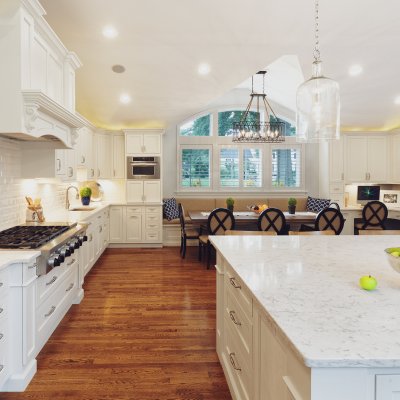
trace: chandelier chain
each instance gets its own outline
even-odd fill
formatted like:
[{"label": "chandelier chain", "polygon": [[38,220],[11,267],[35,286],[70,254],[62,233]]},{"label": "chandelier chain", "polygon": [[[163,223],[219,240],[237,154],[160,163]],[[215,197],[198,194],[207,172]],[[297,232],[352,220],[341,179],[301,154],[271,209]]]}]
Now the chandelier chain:
[{"label": "chandelier chain", "polygon": [[320,61],[320,57],[319,40],[319,0],[315,0],[315,41],[314,56],[314,60],[316,61]]}]

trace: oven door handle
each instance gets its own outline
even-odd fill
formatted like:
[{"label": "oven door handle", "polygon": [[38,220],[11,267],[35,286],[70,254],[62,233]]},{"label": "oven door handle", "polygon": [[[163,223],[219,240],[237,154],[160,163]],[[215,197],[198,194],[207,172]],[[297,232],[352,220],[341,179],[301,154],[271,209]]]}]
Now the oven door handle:
[{"label": "oven door handle", "polygon": [[130,165],[133,166],[156,166],[159,164],[155,162],[145,162],[147,163],[141,162],[131,162]]}]

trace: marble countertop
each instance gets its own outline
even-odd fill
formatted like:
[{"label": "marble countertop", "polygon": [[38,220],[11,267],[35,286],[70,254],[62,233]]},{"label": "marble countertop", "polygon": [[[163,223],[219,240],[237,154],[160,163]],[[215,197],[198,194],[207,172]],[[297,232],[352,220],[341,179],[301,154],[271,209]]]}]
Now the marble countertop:
[{"label": "marble countertop", "polygon": [[[210,240],[240,277],[254,296],[255,300],[286,338],[305,364],[310,367],[400,367],[400,274],[394,271],[389,264],[384,249],[388,247],[400,247],[400,236],[281,236],[274,237],[258,236],[211,236]],[[378,281],[377,290],[369,292],[361,289],[358,284],[360,276],[372,274]]]},{"label": "marble countertop", "polygon": [[0,250],[0,271],[5,268],[12,264],[19,263],[29,263],[33,261],[40,255],[40,251],[34,250]]}]

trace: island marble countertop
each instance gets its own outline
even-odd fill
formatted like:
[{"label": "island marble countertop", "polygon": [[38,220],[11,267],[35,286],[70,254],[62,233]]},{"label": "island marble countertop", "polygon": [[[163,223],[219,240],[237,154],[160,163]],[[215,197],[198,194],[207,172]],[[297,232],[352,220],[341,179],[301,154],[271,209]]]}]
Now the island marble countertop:
[{"label": "island marble countertop", "polygon": [[0,250],[0,271],[5,268],[12,264],[19,263],[29,263],[33,261],[41,254],[40,251],[34,250]]},{"label": "island marble countertop", "polygon": [[[400,236],[279,236],[275,237],[255,236],[210,236],[211,242],[236,272],[253,295],[258,304],[286,338],[307,367],[400,367],[400,274],[394,271],[389,264],[384,249],[390,247],[400,247]],[[359,287],[359,277],[370,274],[377,278],[378,286],[375,291],[365,291]]]}]

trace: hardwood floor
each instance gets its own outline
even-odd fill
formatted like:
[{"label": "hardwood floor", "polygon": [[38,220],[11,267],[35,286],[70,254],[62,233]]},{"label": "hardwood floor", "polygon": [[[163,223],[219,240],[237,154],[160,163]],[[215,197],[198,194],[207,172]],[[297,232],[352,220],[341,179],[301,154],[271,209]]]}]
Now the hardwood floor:
[{"label": "hardwood floor", "polygon": [[25,393],[0,393],[0,400],[29,399],[123,400],[127,399],[144,400],[149,399],[222,400],[231,398],[215,349],[215,269],[207,270],[204,264],[197,261],[197,248],[188,248],[186,260],[181,260],[178,248],[152,249],[108,249],[93,268],[85,280],[85,296],[81,304],[73,306],[38,356],[38,371]]}]

